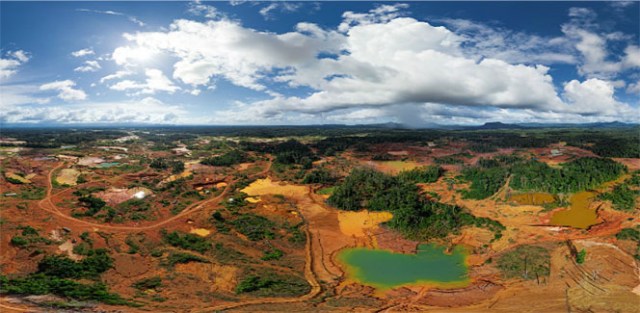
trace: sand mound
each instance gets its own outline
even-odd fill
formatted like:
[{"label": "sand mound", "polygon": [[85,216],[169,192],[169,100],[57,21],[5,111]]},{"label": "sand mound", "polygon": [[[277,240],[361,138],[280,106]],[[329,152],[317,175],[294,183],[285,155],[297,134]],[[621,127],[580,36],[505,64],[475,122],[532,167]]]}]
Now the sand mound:
[{"label": "sand mound", "polygon": [[257,196],[271,194],[273,195],[278,194],[288,197],[295,197],[299,196],[308,192],[308,188],[304,186],[301,186],[282,184],[274,182],[269,177],[264,179],[258,179],[248,186],[240,191],[252,196]]},{"label": "sand mound", "polygon": [[104,200],[108,204],[113,206],[131,199],[135,198],[142,199],[152,194],[152,191],[146,188],[140,187],[136,187],[134,188],[126,189],[112,188],[108,190],[99,192],[95,195]]},{"label": "sand mound", "polygon": [[77,185],[77,180],[81,173],[81,172],[75,169],[62,169],[56,178],[56,180],[59,184],[73,186]]},{"label": "sand mound", "polygon": [[370,212],[366,210],[357,212],[345,211],[339,211],[338,216],[339,226],[342,233],[348,236],[365,237],[367,231],[375,230],[381,222],[382,223],[391,220],[393,216],[390,212]]}]

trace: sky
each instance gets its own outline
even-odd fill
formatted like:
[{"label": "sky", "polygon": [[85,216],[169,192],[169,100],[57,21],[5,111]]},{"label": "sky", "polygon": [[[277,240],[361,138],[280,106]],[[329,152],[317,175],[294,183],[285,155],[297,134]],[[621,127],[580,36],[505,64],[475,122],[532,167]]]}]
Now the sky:
[{"label": "sky", "polygon": [[640,122],[640,2],[367,2],[200,2],[0,2],[0,124],[5,125],[81,125],[163,124],[188,125],[277,125],[402,123],[410,126],[449,125],[475,125],[496,121],[507,123],[539,123]]}]

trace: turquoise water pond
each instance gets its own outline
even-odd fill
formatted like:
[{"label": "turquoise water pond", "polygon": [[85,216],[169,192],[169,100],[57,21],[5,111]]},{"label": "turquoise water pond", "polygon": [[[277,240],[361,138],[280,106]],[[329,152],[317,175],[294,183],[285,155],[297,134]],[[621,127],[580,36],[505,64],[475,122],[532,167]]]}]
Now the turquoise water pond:
[{"label": "turquoise water pond", "polygon": [[431,284],[442,287],[460,287],[468,284],[469,280],[466,260],[467,254],[463,247],[455,247],[450,254],[445,253],[445,247],[432,244],[423,244],[419,246],[416,254],[408,254],[396,253],[385,250],[365,248],[353,248],[344,250],[338,254],[338,258],[346,267],[350,278],[360,283],[382,289],[387,289],[409,285]]}]

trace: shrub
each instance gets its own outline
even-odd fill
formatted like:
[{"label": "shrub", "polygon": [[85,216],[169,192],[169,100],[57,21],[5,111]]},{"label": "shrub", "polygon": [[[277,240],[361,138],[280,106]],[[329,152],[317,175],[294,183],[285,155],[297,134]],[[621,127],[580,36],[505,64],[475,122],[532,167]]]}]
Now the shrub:
[{"label": "shrub", "polygon": [[141,290],[157,289],[161,287],[162,285],[162,279],[158,276],[154,276],[154,277],[143,279],[136,282],[131,287]]},{"label": "shrub", "polygon": [[548,276],[550,273],[550,255],[547,249],[538,246],[526,245],[522,245],[511,251],[502,254],[497,261],[497,266],[506,278],[511,278],[518,277],[526,280],[535,279],[541,276]]}]

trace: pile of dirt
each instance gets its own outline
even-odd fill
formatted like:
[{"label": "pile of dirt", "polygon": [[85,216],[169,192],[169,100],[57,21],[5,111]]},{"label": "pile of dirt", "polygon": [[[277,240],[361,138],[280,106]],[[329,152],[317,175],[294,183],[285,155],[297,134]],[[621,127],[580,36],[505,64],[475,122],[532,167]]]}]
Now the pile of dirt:
[{"label": "pile of dirt", "polygon": [[128,189],[112,188],[107,190],[96,193],[96,196],[102,199],[109,205],[113,206],[131,199],[137,198],[138,199],[142,199],[152,194],[152,191],[146,188],[140,187],[136,187]]}]

